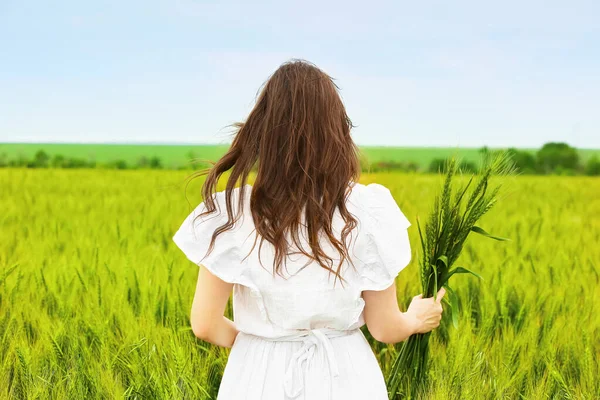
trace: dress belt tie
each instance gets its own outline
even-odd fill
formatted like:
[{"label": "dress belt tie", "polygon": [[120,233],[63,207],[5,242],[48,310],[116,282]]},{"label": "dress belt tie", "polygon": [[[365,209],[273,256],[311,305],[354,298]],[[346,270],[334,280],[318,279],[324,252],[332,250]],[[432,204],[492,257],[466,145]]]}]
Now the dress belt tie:
[{"label": "dress belt tie", "polygon": [[330,338],[345,336],[355,333],[357,329],[348,331],[325,329],[312,329],[293,335],[275,338],[263,338],[269,341],[286,341],[303,342],[302,347],[293,354],[286,369],[284,380],[284,388],[286,399],[293,399],[299,396],[304,390],[304,379],[303,364],[309,362],[319,351],[327,360],[329,369],[330,381],[329,398],[331,398],[332,380],[339,375],[339,370]]}]

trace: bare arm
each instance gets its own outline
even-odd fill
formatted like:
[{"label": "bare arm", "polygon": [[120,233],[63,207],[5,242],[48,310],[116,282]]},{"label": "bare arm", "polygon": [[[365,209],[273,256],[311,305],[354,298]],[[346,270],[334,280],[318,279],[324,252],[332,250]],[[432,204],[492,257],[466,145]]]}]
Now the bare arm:
[{"label": "bare arm", "polygon": [[395,343],[403,341],[417,331],[416,320],[410,318],[399,309],[396,292],[396,287],[395,283],[386,289],[381,291],[363,291],[363,298],[365,301],[365,307],[364,314],[367,327],[372,336],[378,341],[386,343]]},{"label": "bare arm", "polygon": [[190,316],[190,323],[195,336],[201,339],[219,346],[227,347],[231,347],[238,333],[237,329],[232,321],[224,316],[225,309],[234,285],[224,281],[214,275],[204,267],[202,265],[199,270],[198,278]]},{"label": "bare arm", "polygon": [[372,336],[378,341],[386,343],[397,343],[405,340],[415,333],[425,333],[440,325],[442,310],[441,301],[445,292],[444,288],[439,290],[437,300],[430,298],[423,299],[420,295],[415,296],[406,312],[401,311],[398,304],[395,283],[385,290],[377,291],[363,291],[363,298],[365,302],[364,316],[367,327]]}]

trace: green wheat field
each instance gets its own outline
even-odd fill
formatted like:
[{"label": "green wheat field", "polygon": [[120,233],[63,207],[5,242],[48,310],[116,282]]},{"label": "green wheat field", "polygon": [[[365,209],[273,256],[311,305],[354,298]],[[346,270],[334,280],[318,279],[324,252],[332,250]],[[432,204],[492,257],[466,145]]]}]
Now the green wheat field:
[{"label": "green wheat field", "polygon": [[[188,261],[170,239],[184,218],[199,201],[200,179],[195,180],[185,189],[184,179],[191,171],[14,169],[0,169],[0,399],[215,399],[228,352],[196,339],[188,324],[198,267]],[[458,264],[482,274],[483,280],[467,275],[452,279],[460,300],[459,329],[452,328],[449,312],[431,338],[431,399],[600,399],[600,179],[590,177],[518,176],[512,181],[508,195],[480,223],[488,232],[513,239],[502,243],[476,236],[470,238]],[[412,297],[420,292],[417,263],[418,249],[417,215],[426,216],[442,178],[433,175],[391,173],[362,176],[362,183],[378,182],[390,188],[402,210],[413,223],[410,232],[413,245],[413,262],[397,277],[399,301],[404,311]],[[385,374],[397,349],[372,341],[365,330]]]}]

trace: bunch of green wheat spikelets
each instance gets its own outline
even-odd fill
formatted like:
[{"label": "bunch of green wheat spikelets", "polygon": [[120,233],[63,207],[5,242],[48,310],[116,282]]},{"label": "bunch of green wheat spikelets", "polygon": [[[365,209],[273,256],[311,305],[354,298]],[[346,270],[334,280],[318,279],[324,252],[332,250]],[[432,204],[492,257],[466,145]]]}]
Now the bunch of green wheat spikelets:
[{"label": "bunch of green wheat spikelets", "polygon": [[[476,225],[479,219],[491,209],[497,201],[501,184],[491,187],[490,181],[499,177],[513,175],[515,170],[514,166],[507,152],[496,152],[485,155],[479,172],[471,177],[465,185],[456,189],[454,179],[458,172],[458,161],[453,157],[446,162],[445,181],[440,195],[436,196],[432,211],[426,223],[423,231],[417,219],[422,250],[422,254],[419,261],[423,298],[435,296],[441,286],[447,290],[453,325],[458,326],[458,301],[456,293],[449,287],[449,278],[455,274],[468,273],[481,278],[478,274],[463,267],[453,267],[469,234],[473,232],[501,241],[506,239],[491,235]],[[416,397],[417,393],[423,393],[426,387],[429,333],[412,335],[402,346],[400,351],[392,366],[387,384],[390,395],[390,399]]]}]

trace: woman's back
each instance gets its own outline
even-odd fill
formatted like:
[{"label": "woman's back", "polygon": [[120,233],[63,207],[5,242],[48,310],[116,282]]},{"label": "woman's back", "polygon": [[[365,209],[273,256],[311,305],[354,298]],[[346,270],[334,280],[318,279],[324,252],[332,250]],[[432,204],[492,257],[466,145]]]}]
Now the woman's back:
[{"label": "woman's back", "polygon": [[[250,211],[250,196],[245,196],[239,219],[231,229],[221,234],[215,241],[213,250],[205,257],[212,233],[227,221],[225,192],[217,192],[214,197],[218,212],[197,218],[206,209],[203,202],[185,220],[173,239],[191,261],[206,268],[223,281],[234,284],[233,308],[235,326],[239,331],[229,359],[219,394],[219,399],[279,399],[290,398],[313,399],[357,399],[369,394],[373,399],[387,398],[382,375],[372,351],[359,328],[365,323],[363,314],[365,303],[361,293],[366,290],[383,290],[393,284],[395,276],[410,262],[411,254],[407,231],[410,225],[386,187],[376,184],[364,185],[352,182],[346,202],[347,209],[359,222],[347,239],[350,260],[343,262],[339,271],[341,278],[336,280],[334,274],[300,252],[287,256],[280,274],[274,273],[272,266],[275,258],[275,248],[268,242],[255,246],[256,231]],[[324,234],[319,237],[321,247],[336,264],[341,259]],[[340,239],[345,221],[336,210],[332,220],[332,231]],[[240,188],[232,190],[232,204],[237,204]],[[300,245],[308,245],[307,236],[300,231]],[[243,188],[251,193],[252,186],[247,185]]]},{"label": "woman's back", "polygon": [[[426,331],[441,320],[441,306],[425,299],[403,314],[398,308],[394,279],[411,258],[407,229],[410,225],[386,187],[376,184],[364,185],[356,183],[360,174],[359,151],[350,134],[352,125],[332,78],[310,63],[294,60],[280,66],[266,83],[246,121],[240,123],[230,148],[209,170],[199,172],[207,175],[202,190],[204,201],[185,220],[173,239],[191,261],[207,268],[200,268],[190,320],[195,336],[232,349],[219,391],[219,399],[279,400],[284,399],[387,399],[385,383],[377,361],[360,328],[366,323],[374,339],[390,343],[402,341],[413,333]],[[234,322],[223,316],[232,290]],[[217,185],[227,175],[225,191],[217,191]],[[256,171],[252,186],[246,184],[252,171]]]}]

